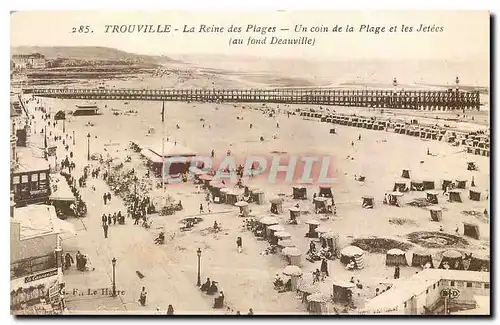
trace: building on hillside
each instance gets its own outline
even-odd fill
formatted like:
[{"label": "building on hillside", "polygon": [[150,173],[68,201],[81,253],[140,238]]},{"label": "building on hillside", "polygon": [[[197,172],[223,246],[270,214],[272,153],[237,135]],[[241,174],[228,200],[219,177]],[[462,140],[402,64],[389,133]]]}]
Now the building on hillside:
[{"label": "building on hillside", "polygon": [[20,208],[11,208],[11,223],[10,256],[11,310],[13,314],[41,313],[34,310],[43,309],[50,312],[59,307],[59,293],[60,283],[63,283],[62,262],[62,251],[61,236],[68,233],[74,235],[75,231],[73,225],[57,218],[54,207],[47,205],[34,205]]},{"label": "building on hillside", "polygon": [[27,69],[44,69],[46,66],[46,61],[45,56],[39,53],[32,53],[34,54],[23,55],[25,54],[13,55],[11,61],[11,68],[16,69],[22,70]]},{"label": "building on hillside", "polygon": [[467,271],[436,269],[426,269],[406,279],[398,280],[390,289],[368,301],[364,307],[363,314],[389,314],[410,315],[441,314],[445,313],[444,307],[445,303],[444,293],[452,292],[452,297],[446,299],[446,303],[448,311],[464,310],[477,308],[478,303],[474,297],[479,296],[490,298],[490,272]]}]

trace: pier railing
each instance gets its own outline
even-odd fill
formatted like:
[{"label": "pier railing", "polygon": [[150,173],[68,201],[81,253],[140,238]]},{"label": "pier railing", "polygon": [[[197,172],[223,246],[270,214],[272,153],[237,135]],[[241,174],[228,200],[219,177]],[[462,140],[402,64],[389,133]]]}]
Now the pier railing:
[{"label": "pier railing", "polygon": [[386,108],[394,108],[428,110],[480,109],[479,91],[443,90],[392,90],[312,89],[293,89],[289,88],[273,89],[107,89],[73,88],[35,88],[33,89],[24,89],[24,93],[31,93],[36,96],[72,99],[97,100],[136,100],[214,102],[249,102],[326,105]]}]

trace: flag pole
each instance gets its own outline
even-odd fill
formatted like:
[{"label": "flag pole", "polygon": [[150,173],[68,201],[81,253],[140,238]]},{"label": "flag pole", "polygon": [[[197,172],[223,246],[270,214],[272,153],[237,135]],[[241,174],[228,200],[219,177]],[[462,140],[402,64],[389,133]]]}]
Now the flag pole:
[{"label": "flag pole", "polygon": [[164,162],[165,150],[165,104],[163,100],[162,105],[162,166],[161,170],[162,182],[162,199],[164,200],[165,180],[165,172],[164,168],[165,160]]}]

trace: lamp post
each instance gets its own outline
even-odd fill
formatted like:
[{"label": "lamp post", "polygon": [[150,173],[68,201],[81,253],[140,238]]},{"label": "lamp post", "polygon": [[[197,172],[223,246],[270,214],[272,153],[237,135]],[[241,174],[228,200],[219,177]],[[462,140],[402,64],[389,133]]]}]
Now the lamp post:
[{"label": "lamp post", "polygon": [[115,274],[116,258],[113,258],[111,262],[112,262],[113,273],[112,274],[112,297],[116,297],[116,287]]},{"label": "lamp post", "polygon": [[198,262],[198,266],[197,281],[197,286],[201,286],[200,269],[200,262],[201,254],[201,250],[199,247],[197,251]]},{"label": "lamp post", "polygon": [[88,143],[87,148],[88,149],[87,152],[88,150],[87,154],[87,158],[90,162],[90,138],[91,136],[89,132],[87,135],[88,142],[87,145]]}]

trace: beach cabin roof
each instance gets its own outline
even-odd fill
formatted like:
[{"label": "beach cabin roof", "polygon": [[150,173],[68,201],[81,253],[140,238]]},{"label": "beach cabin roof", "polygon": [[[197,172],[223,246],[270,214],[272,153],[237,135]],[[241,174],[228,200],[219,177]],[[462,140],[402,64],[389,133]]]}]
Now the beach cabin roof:
[{"label": "beach cabin roof", "polygon": [[185,157],[191,157],[196,156],[195,152],[189,148],[182,145],[171,142],[164,142],[164,148],[162,148],[161,142],[148,147],[149,150],[161,158],[163,150],[165,158],[182,156]]},{"label": "beach cabin roof", "polygon": [[20,224],[20,240],[31,238],[52,234],[56,234],[62,232],[60,225],[58,221],[65,221],[58,219],[54,206],[48,205],[31,205],[15,209],[14,217],[11,220]]}]

